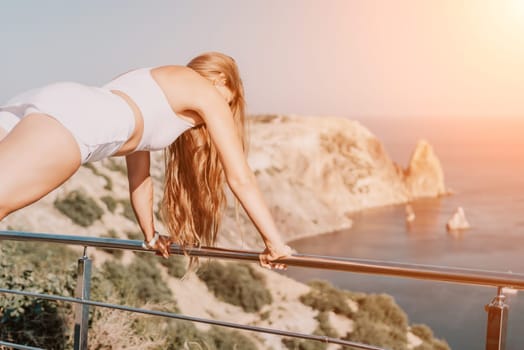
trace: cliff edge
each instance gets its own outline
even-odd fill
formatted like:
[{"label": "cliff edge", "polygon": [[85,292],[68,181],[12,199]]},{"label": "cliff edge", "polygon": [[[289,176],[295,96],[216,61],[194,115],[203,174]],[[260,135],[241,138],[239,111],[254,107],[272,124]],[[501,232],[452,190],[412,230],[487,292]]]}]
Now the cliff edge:
[{"label": "cliff edge", "polygon": [[[351,227],[350,213],[364,209],[406,202],[413,199],[438,196],[446,193],[442,167],[431,146],[426,141],[420,141],[415,150],[409,165],[405,170],[390,159],[380,140],[359,122],[337,117],[310,117],[285,115],[263,115],[249,118],[250,145],[248,158],[280,229],[288,240]],[[255,229],[244,214],[240,221],[247,241],[256,235]],[[228,210],[229,214],[225,220],[224,231],[230,232],[235,230],[234,207],[230,206]],[[232,235],[222,234],[222,244],[235,245],[227,239]]]}]

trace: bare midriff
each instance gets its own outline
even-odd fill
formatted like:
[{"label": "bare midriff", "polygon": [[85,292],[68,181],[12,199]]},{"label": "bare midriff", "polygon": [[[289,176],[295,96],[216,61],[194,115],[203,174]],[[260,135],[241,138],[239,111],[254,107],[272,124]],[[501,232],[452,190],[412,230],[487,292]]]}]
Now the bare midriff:
[{"label": "bare midriff", "polygon": [[144,127],[144,123],[142,115],[140,110],[133,100],[129,96],[123,92],[118,90],[111,90],[111,92],[120,97],[128,104],[133,112],[135,121],[134,125],[134,129],[131,135],[128,139],[113,156],[121,156],[126,155],[132,153],[136,149],[140,142],[142,138]]}]

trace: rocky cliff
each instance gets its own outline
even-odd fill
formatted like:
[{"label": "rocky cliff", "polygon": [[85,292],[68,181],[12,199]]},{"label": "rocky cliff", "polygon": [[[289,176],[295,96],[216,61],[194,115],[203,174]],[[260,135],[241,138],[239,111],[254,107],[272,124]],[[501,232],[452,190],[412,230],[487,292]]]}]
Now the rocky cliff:
[{"label": "rocky cliff", "polygon": [[[288,240],[303,236],[351,227],[351,213],[368,208],[406,202],[416,198],[441,195],[445,193],[443,170],[431,146],[424,141],[419,142],[414,152],[408,168],[404,170],[390,159],[382,144],[371,132],[358,122],[336,117],[312,117],[265,115],[252,118],[249,127],[251,143],[249,151],[249,162],[255,173],[280,228]],[[249,238],[257,235],[245,216],[241,221]],[[231,214],[226,220],[225,230],[232,230],[235,226]],[[222,242],[229,245],[233,242]]]}]

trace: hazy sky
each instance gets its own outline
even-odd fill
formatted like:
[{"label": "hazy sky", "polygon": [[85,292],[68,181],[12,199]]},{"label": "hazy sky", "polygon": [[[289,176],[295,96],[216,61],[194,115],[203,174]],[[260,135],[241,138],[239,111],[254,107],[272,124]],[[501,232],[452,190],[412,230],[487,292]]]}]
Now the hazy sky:
[{"label": "hazy sky", "polygon": [[217,50],[232,55],[239,64],[246,89],[249,113],[295,113],[309,115],[337,115],[358,118],[369,116],[513,116],[524,117],[524,0],[215,0],[140,0],[92,0],[80,2],[50,0],[18,1],[1,1],[0,10],[0,101],[4,101],[18,92],[58,80],[71,80],[99,86],[112,77],[131,68],[169,64],[185,64],[192,57],[204,51]]}]

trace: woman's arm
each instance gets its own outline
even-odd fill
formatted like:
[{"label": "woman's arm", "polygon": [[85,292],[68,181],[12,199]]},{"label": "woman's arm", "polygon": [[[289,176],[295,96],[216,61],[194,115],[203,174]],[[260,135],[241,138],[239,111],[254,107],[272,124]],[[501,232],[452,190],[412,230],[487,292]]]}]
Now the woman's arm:
[{"label": "woman's arm", "polygon": [[206,125],[212,140],[216,147],[223,167],[228,184],[258,230],[267,248],[261,256],[261,264],[268,267],[280,267],[280,264],[270,264],[270,261],[291,255],[291,249],[285,244],[280,235],[269,209],[264,200],[254,175],[248,165],[239,134],[234,123],[232,113],[228,105],[212,84],[199,76],[190,82],[186,91],[191,92],[192,100],[194,110],[200,114]]},{"label": "woman's arm", "polygon": [[[127,166],[130,196],[131,203],[141,229],[144,235],[145,241],[148,242],[152,240],[154,236],[153,201],[153,186],[152,179],[150,175],[150,153],[146,151],[139,151],[126,156],[126,162]],[[169,245],[165,239],[159,239],[155,245],[155,249],[164,257],[168,258],[169,254]]]}]

